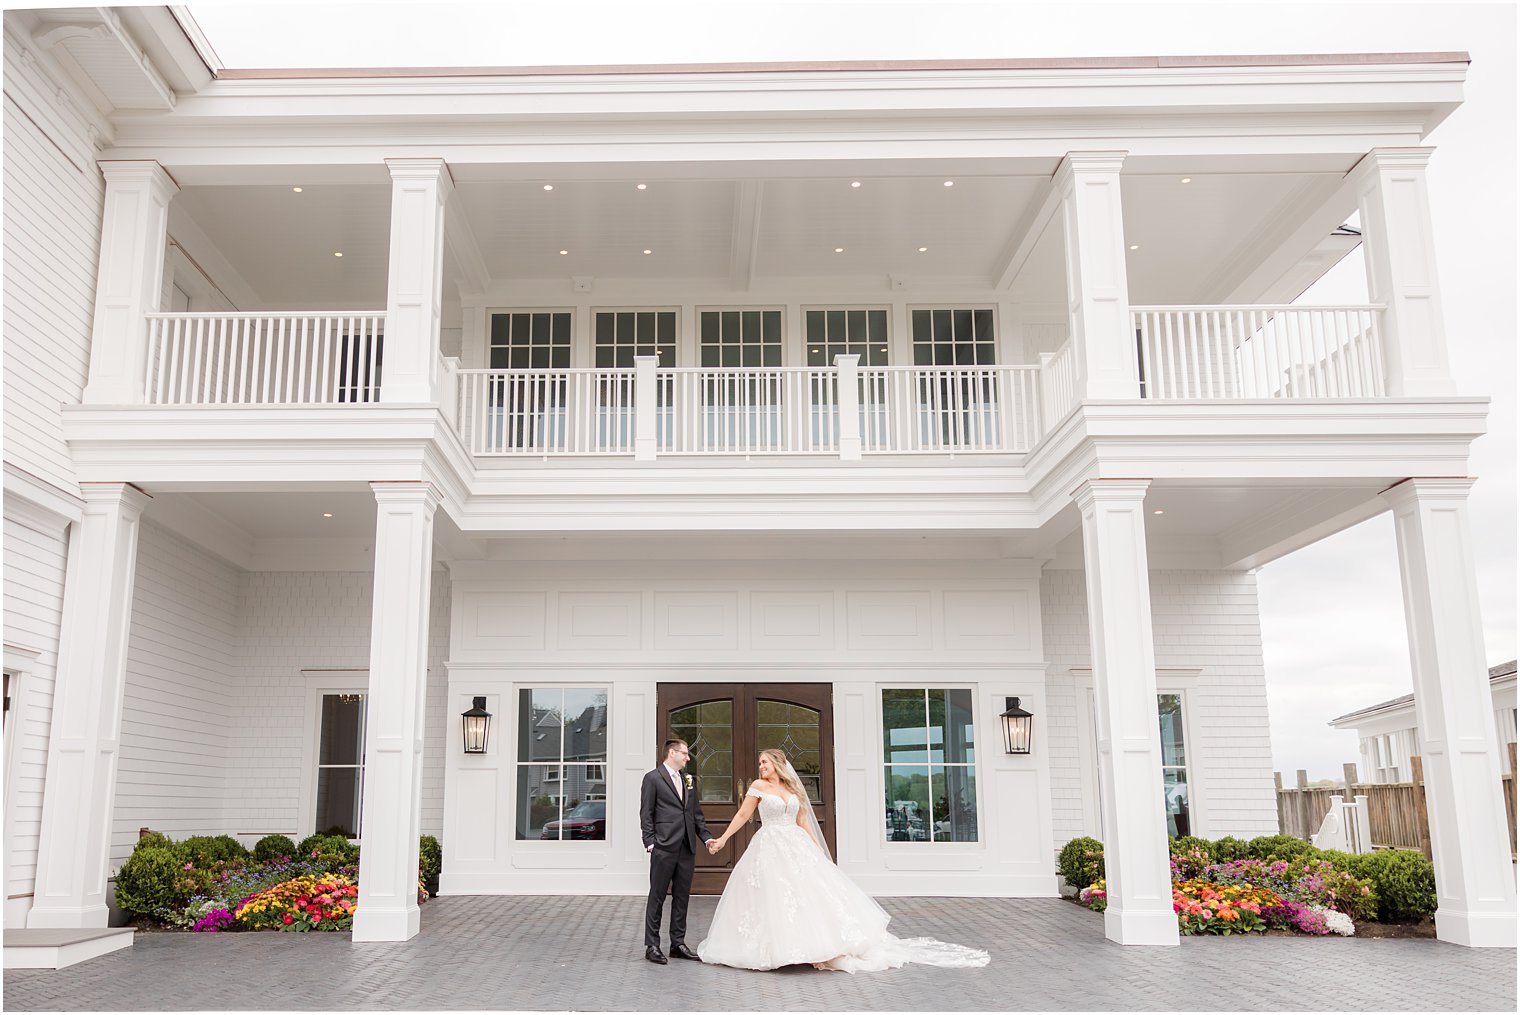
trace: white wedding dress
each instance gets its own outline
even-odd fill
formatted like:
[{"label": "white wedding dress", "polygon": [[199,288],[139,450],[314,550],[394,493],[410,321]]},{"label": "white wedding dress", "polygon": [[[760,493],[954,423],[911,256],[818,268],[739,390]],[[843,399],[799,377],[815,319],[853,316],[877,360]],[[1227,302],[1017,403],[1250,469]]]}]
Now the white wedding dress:
[{"label": "white wedding dress", "polygon": [[806,963],[849,972],[885,970],[911,962],[950,967],[978,967],[990,962],[987,952],[925,938],[899,939],[885,930],[891,917],[828,858],[797,820],[801,801],[751,788],[747,795],[758,797],[762,825],[733,869],[706,938],[696,948],[703,962],[757,970]]}]

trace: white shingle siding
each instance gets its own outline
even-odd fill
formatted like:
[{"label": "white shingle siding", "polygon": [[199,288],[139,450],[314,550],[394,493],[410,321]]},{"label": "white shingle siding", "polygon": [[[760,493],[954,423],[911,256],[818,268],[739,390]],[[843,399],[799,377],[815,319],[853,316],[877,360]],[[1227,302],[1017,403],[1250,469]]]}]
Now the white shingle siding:
[{"label": "white shingle siding", "polygon": [[6,460],[48,483],[76,490],[74,469],[62,436],[60,406],[78,402],[86,380],[105,186],[83,121],[38,68],[22,59],[11,34],[5,33],[4,106],[4,415]]},{"label": "white shingle siding", "polygon": [[[238,693],[235,714],[233,774],[228,781],[229,814],[239,833],[309,833],[311,816],[298,814],[302,778],[307,678],[302,671],[329,669],[365,670],[369,664],[373,576],[362,572],[255,572],[245,575]],[[440,573],[434,573],[428,680],[424,709],[424,763],[421,826],[424,833],[440,835],[443,821],[443,760],[447,680],[442,668],[448,645],[449,581]]]},{"label": "white shingle siding", "polygon": [[7,511],[4,520],[3,543],[4,592],[4,643],[37,652],[13,696],[14,713],[4,735],[19,738],[12,756],[16,770],[5,773],[10,794],[5,822],[10,838],[4,843],[6,922],[10,927],[30,906],[30,898],[10,898],[29,895],[34,887],[55,678],[67,557],[67,537],[62,526],[44,531],[24,524]]},{"label": "white shingle siding", "polygon": [[139,536],[112,835],[112,865],[125,860],[144,825],[175,838],[226,831],[226,789],[235,692],[242,573],[155,524],[145,522]]},{"label": "white shingle siding", "polygon": [[[1241,571],[1153,571],[1150,583],[1158,681],[1163,690],[1176,683],[1184,692],[1188,714],[1188,778],[1196,786],[1194,820],[1200,830],[1215,838],[1228,834],[1246,838],[1277,832],[1270,735],[1255,576]],[[1041,579],[1044,640],[1047,661],[1053,822],[1056,848],[1084,832],[1082,779],[1076,726],[1082,715],[1073,668],[1091,667],[1084,573],[1076,570],[1048,570]],[[1174,678],[1164,671],[1198,671]]]}]

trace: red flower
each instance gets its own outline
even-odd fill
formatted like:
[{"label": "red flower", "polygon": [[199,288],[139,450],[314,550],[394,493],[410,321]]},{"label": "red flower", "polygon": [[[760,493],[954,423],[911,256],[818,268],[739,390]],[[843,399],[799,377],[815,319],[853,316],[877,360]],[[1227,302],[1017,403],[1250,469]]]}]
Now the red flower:
[{"label": "red flower", "polygon": [[284,923],[288,925],[293,923],[294,917],[289,913],[285,913],[282,918]]}]

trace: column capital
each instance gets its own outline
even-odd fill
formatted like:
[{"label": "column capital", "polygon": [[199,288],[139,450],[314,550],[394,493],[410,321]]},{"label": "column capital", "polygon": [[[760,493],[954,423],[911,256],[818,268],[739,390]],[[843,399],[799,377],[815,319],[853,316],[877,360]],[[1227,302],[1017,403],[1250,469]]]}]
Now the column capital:
[{"label": "column capital", "polygon": [[79,484],[81,496],[85,503],[85,510],[88,511],[119,506],[124,510],[139,515],[152,500],[151,496],[129,483],[121,482],[100,482],[86,481]]},{"label": "column capital", "polygon": [[424,506],[429,513],[435,510],[441,502],[441,498],[433,484],[425,481],[377,481],[369,483],[378,504],[413,505]]},{"label": "column capital", "polygon": [[427,181],[436,180],[445,188],[445,192],[453,189],[454,183],[451,172],[445,160],[438,158],[388,158],[384,160],[393,181],[402,180],[418,180]]},{"label": "column capital", "polygon": [[1424,170],[1436,148],[1423,145],[1422,147],[1395,147],[1375,148],[1369,151],[1347,174],[1348,179],[1360,179],[1376,171],[1391,169],[1411,169]]},{"label": "column capital", "polygon": [[1476,481],[1474,477],[1418,477],[1407,479],[1382,492],[1381,497],[1397,512],[1408,510],[1421,503],[1440,502],[1465,502]]},{"label": "column capital", "polygon": [[1152,481],[1148,479],[1089,479],[1082,482],[1072,493],[1073,499],[1084,513],[1097,503],[1124,504],[1135,504],[1142,503]]},{"label": "column capital", "polygon": [[1059,187],[1073,176],[1085,173],[1119,173],[1128,154],[1127,150],[1102,150],[1100,151],[1072,151],[1065,154],[1052,177],[1052,181]]},{"label": "column capital", "polygon": [[98,160],[97,165],[108,184],[118,185],[149,184],[162,194],[164,202],[179,192],[179,185],[160,163],[154,160]]}]

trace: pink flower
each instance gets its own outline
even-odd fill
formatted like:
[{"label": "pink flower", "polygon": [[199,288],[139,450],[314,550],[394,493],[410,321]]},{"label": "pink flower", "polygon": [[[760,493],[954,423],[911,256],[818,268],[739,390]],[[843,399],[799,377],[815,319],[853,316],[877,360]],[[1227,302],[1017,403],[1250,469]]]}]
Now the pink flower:
[{"label": "pink flower", "polygon": [[183,866],[183,870],[189,871],[193,869],[193,864],[188,862]]}]

